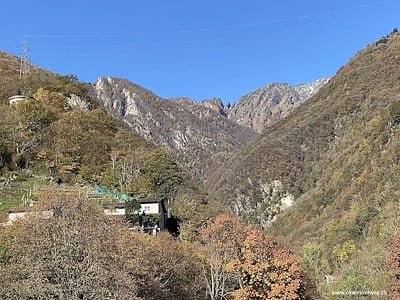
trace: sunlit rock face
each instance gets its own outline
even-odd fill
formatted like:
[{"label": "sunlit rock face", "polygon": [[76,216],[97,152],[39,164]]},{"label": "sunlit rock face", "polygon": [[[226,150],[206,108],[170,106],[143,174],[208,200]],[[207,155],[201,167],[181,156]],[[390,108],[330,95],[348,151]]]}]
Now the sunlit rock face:
[{"label": "sunlit rock face", "polygon": [[201,176],[214,166],[215,161],[214,157],[220,157],[236,151],[249,142],[257,134],[252,130],[242,126],[228,119],[224,114],[224,107],[220,99],[206,100],[198,103],[190,98],[183,98],[165,99],[158,96],[146,89],[127,80],[109,77],[100,77],[93,86],[93,93],[99,100],[102,106],[111,114],[124,122],[141,135],[155,144],[168,147],[184,163],[198,170]]},{"label": "sunlit rock face", "polygon": [[267,127],[273,124],[286,116],[298,106],[313,96],[322,87],[329,81],[329,78],[323,78],[307,84],[302,84],[293,86],[283,83],[271,83],[256,90],[242,97],[227,110],[227,117],[241,125],[251,128],[260,133]]}]

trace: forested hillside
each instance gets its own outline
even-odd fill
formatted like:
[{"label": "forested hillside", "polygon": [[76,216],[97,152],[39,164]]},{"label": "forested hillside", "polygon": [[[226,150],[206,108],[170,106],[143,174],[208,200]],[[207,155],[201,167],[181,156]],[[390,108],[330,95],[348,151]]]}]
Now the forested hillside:
[{"label": "forested hillside", "polygon": [[322,290],[325,274],[334,274],[339,280],[332,289],[341,290],[383,290],[386,284],[385,265],[390,242],[400,221],[398,201],[400,187],[399,170],[400,68],[400,35],[395,32],[369,45],[354,56],[316,95],[286,118],[268,129],[227,164],[227,168],[215,175],[214,195],[233,210],[252,221],[263,224],[269,232],[284,239],[303,253],[306,265]]},{"label": "forested hillside", "polygon": [[[0,206],[3,222],[7,209],[18,204],[40,186],[49,184],[49,180],[59,180],[65,184],[90,186],[96,183],[121,192],[138,196],[165,196],[180,199],[181,195],[188,193],[196,194],[196,198],[190,197],[193,205],[204,202],[204,194],[201,183],[194,181],[188,171],[179,164],[167,149],[157,147],[134,132],[126,125],[115,119],[100,108],[97,99],[89,94],[89,85],[78,81],[75,76],[62,76],[31,66],[26,74],[19,79],[18,59],[2,52],[0,69],[2,82],[0,112],[1,125],[0,130],[0,165],[1,179],[4,184],[0,192],[2,199]],[[11,106],[7,98],[16,94],[23,94],[31,99]],[[186,202],[182,200],[180,204],[183,208]]]}]

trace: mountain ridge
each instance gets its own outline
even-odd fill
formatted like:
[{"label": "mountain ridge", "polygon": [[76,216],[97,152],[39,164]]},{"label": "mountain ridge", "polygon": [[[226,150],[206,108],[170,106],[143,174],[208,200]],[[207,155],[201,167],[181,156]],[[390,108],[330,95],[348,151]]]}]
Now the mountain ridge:
[{"label": "mountain ridge", "polygon": [[124,79],[108,77],[100,77],[93,86],[92,92],[99,100],[102,106],[110,113],[127,124],[141,135],[159,145],[166,146],[174,151],[176,155],[180,157],[182,161],[190,167],[196,167],[202,173],[211,167],[214,161],[214,156],[228,154],[239,149],[256,135],[252,130],[241,126],[229,120],[206,105],[200,105],[188,98],[165,99],[158,96],[150,91]]},{"label": "mountain ridge", "polygon": [[[218,98],[196,102],[189,98],[164,99],[150,91],[125,79],[102,77],[94,85],[82,84],[73,77],[43,74],[34,69],[33,76],[17,80],[16,59],[8,70],[0,70],[13,76],[7,76],[7,87],[2,88],[2,119],[10,123],[9,128],[3,127],[2,169],[13,171],[12,167],[23,169],[36,160],[43,170],[50,170],[56,164],[66,180],[73,178],[104,179],[113,187],[117,187],[112,160],[120,159],[122,173],[127,155],[131,155],[133,181],[125,189],[138,192],[149,182],[144,166],[135,166],[138,153],[141,161],[154,144],[145,142],[143,136],[159,145],[165,146],[189,168],[197,169],[200,177],[206,178],[207,197],[194,189],[186,198],[189,220],[193,217],[192,208],[200,203],[212,208],[223,206],[253,223],[260,223],[268,233],[291,245],[303,258],[305,266],[320,289],[341,290],[384,290],[386,277],[385,264],[389,244],[400,222],[400,179],[400,34],[396,31],[362,49],[307,101],[296,101],[283,91],[290,85],[272,83],[249,94],[242,100],[244,116],[252,106],[267,105],[258,112],[266,119],[247,117],[247,126],[257,127],[261,133],[233,122],[225,112],[229,111]],[[29,104],[36,114],[31,122],[30,108],[19,112],[8,105],[7,96],[20,92],[36,91],[38,102]],[[66,107],[65,103],[72,94],[84,97],[86,87],[102,109],[90,110],[91,119],[79,105]],[[148,175],[155,175],[151,183],[159,186],[158,172],[169,152],[158,148],[147,160],[153,166],[154,159],[161,164],[154,168],[148,168]],[[25,132],[22,142],[36,141],[35,147],[21,155],[13,143],[20,138],[16,133]],[[313,94],[319,84],[290,87],[300,97]],[[326,274],[334,274],[338,280],[332,287],[326,287],[324,280]],[[27,114],[26,129],[20,129],[18,113]],[[279,107],[282,102],[294,109],[285,111]],[[140,145],[137,154],[132,152],[131,145]],[[42,113],[41,127],[33,126]],[[170,158],[172,169],[180,165]],[[126,125],[139,133],[132,136]],[[114,148],[116,142],[122,147],[123,153]],[[173,179],[181,180],[180,174],[172,173]],[[172,186],[168,191],[170,196],[176,192]],[[55,146],[52,138],[55,133],[58,140]],[[114,120],[104,110],[125,124]],[[276,89],[275,97],[267,94]],[[46,137],[46,144],[37,143]],[[196,204],[191,200],[197,195]],[[196,188],[202,185],[196,180]]]},{"label": "mountain ridge", "polygon": [[267,127],[282,119],[302,103],[310,98],[329,81],[329,78],[322,78],[306,84],[298,84],[292,86],[286,83],[282,83],[272,82],[249,93],[243,96],[230,107],[227,111],[228,118],[244,126],[251,128],[260,133]]},{"label": "mountain ridge", "polygon": [[[259,131],[280,120],[284,115],[270,117],[267,112],[263,114],[265,104],[273,108],[279,105],[280,109],[285,110],[285,116],[307,99],[329,80],[323,79],[304,85],[297,85],[292,87],[287,84],[270,83],[263,90],[278,87],[286,87],[278,96],[272,91],[275,98],[268,94],[259,98],[255,91],[249,94],[253,95],[252,100],[258,97],[258,105],[251,105],[251,112],[247,104],[243,104],[245,98],[241,97],[237,105],[225,106],[220,98],[206,99],[198,102],[188,97],[181,97],[166,99],[128,80],[114,77],[100,77],[92,86],[91,94],[98,99],[103,107],[114,116],[125,122],[138,133],[158,145],[166,146],[174,151],[184,163],[199,170],[206,178],[219,165],[254,138],[257,134],[248,123],[239,122],[235,116],[244,109],[237,107],[242,106],[248,114],[258,114],[267,121],[255,128]],[[290,108],[287,100],[290,96],[293,100],[293,104]]]}]

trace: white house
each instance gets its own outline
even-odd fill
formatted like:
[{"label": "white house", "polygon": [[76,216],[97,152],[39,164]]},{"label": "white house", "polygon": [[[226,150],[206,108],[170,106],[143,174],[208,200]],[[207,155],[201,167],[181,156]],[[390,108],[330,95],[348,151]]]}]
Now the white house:
[{"label": "white house", "polygon": [[[136,200],[138,200],[141,206],[137,214],[141,216],[152,216],[156,217],[159,221],[158,222],[158,227],[162,230],[166,229],[167,212],[165,207],[164,200],[159,198],[140,198]],[[125,202],[118,202],[116,203],[106,203],[102,204],[104,211],[105,216],[125,216],[126,212],[125,208],[126,204]]]}]

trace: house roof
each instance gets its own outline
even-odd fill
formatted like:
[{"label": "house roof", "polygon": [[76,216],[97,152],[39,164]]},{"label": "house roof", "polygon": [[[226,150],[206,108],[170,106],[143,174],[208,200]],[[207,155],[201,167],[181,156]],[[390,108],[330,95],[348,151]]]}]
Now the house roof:
[{"label": "house roof", "polygon": [[124,202],[113,202],[111,203],[104,203],[102,204],[103,208],[125,208],[126,203]]},{"label": "house roof", "polygon": [[137,200],[141,203],[157,203],[162,202],[165,200],[162,198],[138,198]]},{"label": "house roof", "polygon": [[[162,198],[139,198],[137,199],[140,204],[159,203],[164,201],[164,199]],[[111,202],[109,203],[104,203],[101,205],[105,208],[124,208],[126,204],[125,202]]]}]

